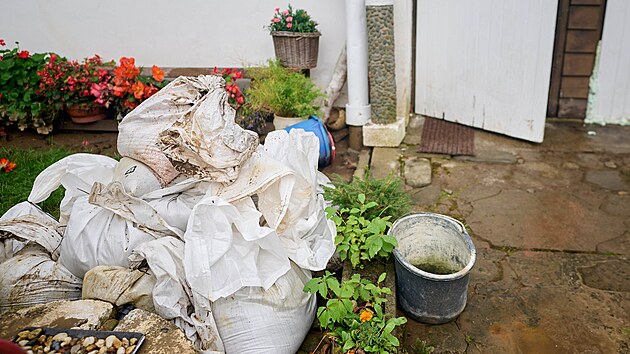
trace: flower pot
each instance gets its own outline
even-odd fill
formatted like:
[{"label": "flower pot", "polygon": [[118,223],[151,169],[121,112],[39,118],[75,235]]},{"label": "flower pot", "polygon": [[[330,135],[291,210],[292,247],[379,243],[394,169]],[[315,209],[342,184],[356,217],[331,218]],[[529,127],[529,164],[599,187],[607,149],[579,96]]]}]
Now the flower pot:
[{"label": "flower pot", "polygon": [[309,69],[317,66],[319,38],[322,34],[319,32],[308,32],[302,33],[298,32],[272,31],[271,33],[273,40],[275,53],[276,57],[284,67],[295,69]]},{"label": "flower pot", "polygon": [[107,112],[106,108],[96,103],[92,103],[90,104],[75,104],[71,106],[66,107],[66,111],[71,118],[74,123],[79,124],[83,124],[90,123],[102,120],[107,118]]},{"label": "flower pot", "polygon": [[456,220],[447,216],[433,213],[411,213],[396,220],[387,234],[397,239],[398,245],[394,250],[398,302],[403,310],[413,319],[422,323],[439,324],[454,320],[463,311],[467,301],[467,291],[469,280],[469,273],[476,261],[476,250],[463,224]]},{"label": "flower pot", "polygon": [[281,130],[292,125],[305,121],[309,118],[307,117],[285,117],[279,116],[274,114],[273,124],[276,130]]}]

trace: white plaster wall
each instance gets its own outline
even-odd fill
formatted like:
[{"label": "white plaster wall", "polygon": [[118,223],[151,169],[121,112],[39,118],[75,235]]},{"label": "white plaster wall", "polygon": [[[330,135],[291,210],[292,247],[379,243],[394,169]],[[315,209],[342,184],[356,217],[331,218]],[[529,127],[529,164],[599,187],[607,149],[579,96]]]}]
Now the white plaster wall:
[{"label": "white plaster wall", "polygon": [[[0,5],[0,38],[5,39],[10,47],[14,41],[20,41],[20,48],[34,52],[52,51],[74,60],[97,54],[106,59],[117,59],[123,56],[135,57],[137,64],[144,66],[157,65],[163,67],[220,67],[245,66],[263,63],[274,56],[272,40],[264,26],[268,24],[276,7],[286,8],[288,1],[253,0],[229,1],[209,0],[182,0],[177,2],[164,0],[102,1],[76,0],[52,1],[48,0],[1,0]],[[340,0],[291,0],[293,8],[305,8],[318,23],[321,33],[318,66],[311,70],[311,76],[320,87],[325,88],[328,84],[340,51],[345,42],[345,11],[344,2]]]},{"label": "white plaster wall", "polygon": [[590,81],[589,98],[585,123],[630,125],[630,25],[627,20],[630,16],[630,3],[626,0],[607,0],[604,27],[594,71]]}]

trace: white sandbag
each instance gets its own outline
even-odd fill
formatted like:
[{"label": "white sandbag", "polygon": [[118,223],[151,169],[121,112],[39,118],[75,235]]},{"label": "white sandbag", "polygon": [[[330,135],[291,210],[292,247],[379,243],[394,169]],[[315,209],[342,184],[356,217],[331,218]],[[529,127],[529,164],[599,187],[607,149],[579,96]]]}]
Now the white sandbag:
[{"label": "white sandbag", "polygon": [[177,170],[188,176],[196,176],[200,178],[207,178],[219,182],[231,183],[237,178],[241,164],[253,153],[258,145],[258,134],[244,129],[235,123],[235,111],[229,104],[224,80],[219,76],[208,76],[209,92],[188,111],[178,118],[166,129],[160,133],[159,146]]},{"label": "white sandbag", "polygon": [[35,244],[43,247],[51,256],[52,260],[57,260],[59,256],[59,246],[62,240],[62,229],[58,222],[39,208],[28,202],[23,202],[16,205],[7,211],[0,220],[0,263],[1,263],[12,257],[20,250],[28,244]]},{"label": "white sandbag", "polygon": [[210,76],[201,76],[197,77],[179,77],[155,94],[143,102],[125,117],[118,126],[119,133],[117,144],[118,151],[121,155],[135,159],[147,165],[153,170],[163,186],[168,185],[179,173],[172,165],[157,145],[160,133],[172,124],[195,104],[214,85],[209,81]]},{"label": "white sandbag", "polygon": [[127,220],[111,211],[89,203],[87,195],[77,199],[73,206],[60,248],[60,263],[76,276],[82,278],[87,271],[98,265],[106,265],[127,267],[129,263],[128,257],[137,245],[155,239],[153,235],[139,229],[133,221]]},{"label": "white sandbag", "polygon": [[60,217],[59,222],[64,225],[67,221],[74,202],[78,197],[85,196],[89,193],[93,183],[97,182],[108,183],[112,180],[113,174],[113,169],[117,161],[109,157],[92,154],[73,154],[58,161],[52,164],[39,174],[35,180],[28,201],[36,204],[44,201],[57,189],[62,186],[66,189],[65,194],[60,206]]},{"label": "white sandbag", "polygon": [[116,165],[113,172],[113,180],[119,182],[123,185],[126,192],[133,196],[138,197],[161,188],[160,182],[158,178],[150,168],[141,162],[128,157],[123,157]]},{"label": "white sandbag", "polygon": [[250,198],[245,198],[232,204],[209,194],[194,207],[184,236],[185,246],[184,264],[187,281],[191,289],[211,301],[230,295],[245,286],[257,286],[266,289],[270,288],[278,278],[287,272],[290,267],[289,261],[275,230],[259,225],[261,215]]},{"label": "white sandbag", "polygon": [[51,259],[46,250],[37,245],[28,245],[13,257],[0,264],[0,313],[10,310],[14,310],[38,304],[59,300],[76,300],[81,298],[81,279],[73,275],[65,268]]},{"label": "white sandbag", "polygon": [[82,298],[99,300],[109,302],[116,306],[121,306],[127,304],[131,304],[135,307],[151,312],[155,312],[152,299],[152,291],[156,283],[156,277],[147,270],[130,269],[121,267],[111,266],[97,266],[88,271],[83,279]]},{"label": "white sandbag", "polygon": [[253,354],[267,353],[272,354],[292,354],[297,352],[301,345],[313,322],[316,312],[316,295],[303,292],[304,285],[311,279],[310,272],[301,270],[297,265],[291,262],[291,268],[286,274],[279,278],[273,286],[266,290],[259,287],[246,287],[227,297],[219,299],[212,303],[212,310],[226,353]]},{"label": "white sandbag", "polygon": [[208,302],[199,307],[198,302],[193,301],[193,294],[186,281],[183,263],[184,253],[184,242],[179,239],[167,236],[138,246],[130,256],[131,267],[137,267],[145,260],[156,278],[156,284],[152,292],[152,298],[156,313],[166,319],[172,320],[194,344],[201,353],[209,354],[214,353],[218,354],[225,352]]},{"label": "white sandbag", "polygon": [[[320,183],[329,181],[326,177],[317,170],[319,145],[319,140],[313,133],[298,129],[294,129],[287,133],[285,130],[271,132],[267,137],[263,148],[265,161],[275,160],[291,169],[295,180],[288,203],[285,214],[281,215],[282,221],[275,227],[282,241],[289,258],[303,268],[315,271],[324,269],[335,250],[334,239],[336,232],[335,223],[325,217],[325,202],[321,193]],[[266,219],[278,217],[273,206],[277,204],[277,197],[264,192],[259,194],[259,208],[264,214]]]}]

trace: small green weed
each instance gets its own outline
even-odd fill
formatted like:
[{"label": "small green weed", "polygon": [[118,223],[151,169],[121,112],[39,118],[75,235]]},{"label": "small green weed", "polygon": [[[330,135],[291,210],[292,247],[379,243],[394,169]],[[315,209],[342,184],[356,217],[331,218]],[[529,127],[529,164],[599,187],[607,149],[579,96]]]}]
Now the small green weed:
[{"label": "small green weed", "polygon": [[387,258],[397,244],[397,240],[393,237],[385,234],[386,229],[392,225],[389,221],[389,215],[383,218],[375,217],[369,220],[365,216],[369,211],[378,205],[372,201],[366,203],[366,196],[363,194],[359,194],[354,207],[350,208],[342,208],[338,210],[332,207],[325,208],[328,218],[335,222],[337,233],[335,241],[341,260],[350,259],[353,268],[357,267],[361,261],[369,261],[377,257]]},{"label": "small green weed", "polygon": [[349,183],[345,182],[341,176],[333,176],[332,183],[335,188],[325,187],[324,198],[340,208],[346,208],[350,209],[355,206],[356,200],[360,194],[364,194],[367,200],[376,203],[376,206],[370,209],[364,216],[368,220],[378,217],[384,217],[389,216],[393,221],[411,210],[411,204],[409,196],[402,187],[402,180],[398,177],[391,174],[386,178],[382,179],[377,179],[369,177],[369,171],[366,171],[366,178],[355,178]]},{"label": "small green weed", "polygon": [[412,346],[411,349],[412,349],[412,353],[417,354],[430,354],[434,352],[435,348],[424,341],[418,338]]}]

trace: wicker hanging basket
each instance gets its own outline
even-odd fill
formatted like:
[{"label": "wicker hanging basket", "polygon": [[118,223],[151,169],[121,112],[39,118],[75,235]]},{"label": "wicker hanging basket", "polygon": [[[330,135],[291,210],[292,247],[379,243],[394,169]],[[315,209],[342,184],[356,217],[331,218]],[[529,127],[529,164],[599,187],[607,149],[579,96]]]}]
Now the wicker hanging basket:
[{"label": "wicker hanging basket", "polygon": [[309,69],[317,66],[319,38],[322,34],[319,32],[298,32],[272,31],[271,34],[273,38],[275,54],[277,59],[281,62],[282,66],[294,69]]}]

